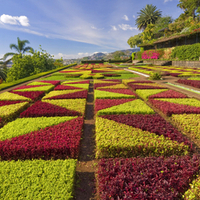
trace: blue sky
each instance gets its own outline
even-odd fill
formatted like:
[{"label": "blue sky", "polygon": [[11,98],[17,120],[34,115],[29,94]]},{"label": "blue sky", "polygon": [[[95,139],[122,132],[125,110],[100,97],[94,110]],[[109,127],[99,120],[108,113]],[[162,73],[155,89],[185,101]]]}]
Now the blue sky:
[{"label": "blue sky", "polygon": [[29,40],[30,44],[27,44],[37,50],[39,50],[39,44],[45,50],[56,58],[60,58],[61,56],[66,59],[75,58],[91,55],[96,52],[104,52],[109,53],[117,50],[130,49],[130,47],[127,43],[127,40],[140,32],[135,25],[135,21],[138,15],[137,13],[148,4],[152,4],[162,11],[162,16],[170,16],[175,20],[183,11],[176,5],[180,2],[177,0],[107,0],[5,0],[0,0],[0,59],[6,52],[15,52],[8,47],[12,43],[17,44],[17,36],[22,40]]}]

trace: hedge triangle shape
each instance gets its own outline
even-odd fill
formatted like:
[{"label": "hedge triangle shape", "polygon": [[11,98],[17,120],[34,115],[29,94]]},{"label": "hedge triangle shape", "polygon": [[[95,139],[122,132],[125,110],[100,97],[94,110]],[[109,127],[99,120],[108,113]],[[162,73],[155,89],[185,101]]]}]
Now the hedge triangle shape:
[{"label": "hedge triangle shape", "polygon": [[100,110],[99,110],[97,114],[99,115],[110,114],[153,114],[155,113],[153,109],[152,109],[146,104],[141,100],[139,99],[138,99],[128,102],[115,106]]},{"label": "hedge triangle shape", "polygon": [[2,128],[0,130],[0,140],[4,140],[22,135],[45,128],[51,126],[67,121],[77,118],[78,117],[69,116],[67,117],[46,117],[28,118],[18,118],[14,121],[11,122],[7,124]]},{"label": "hedge triangle shape", "polygon": [[53,105],[49,103],[45,102],[38,101],[26,110],[20,114],[20,117],[40,117],[47,116],[45,117],[62,116],[77,116],[81,115],[81,113],[64,108],[57,105]]}]

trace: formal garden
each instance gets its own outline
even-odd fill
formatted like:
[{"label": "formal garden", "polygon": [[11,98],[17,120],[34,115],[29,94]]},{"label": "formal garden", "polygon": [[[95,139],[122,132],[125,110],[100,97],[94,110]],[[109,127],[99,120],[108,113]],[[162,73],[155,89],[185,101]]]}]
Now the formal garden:
[{"label": "formal garden", "polygon": [[[2,90],[0,94],[0,140],[1,174],[0,179],[2,191],[0,195],[2,199],[82,199],[89,194],[87,188],[84,192],[81,187],[88,182],[80,179],[85,172],[85,168],[93,174],[92,185],[93,193],[90,197],[102,199],[199,199],[199,159],[200,135],[199,129],[200,113],[200,98],[192,98],[175,87],[171,89],[168,84],[162,84],[156,81],[137,75],[137,71],[148,74],[159,67],[149,66],[130,67],[135,73],[105,63],[106,64],[81,64],[55,72],[47,76],[36,79],[24,84],[9,88],[6,91]],[[198,69],[191,70],[160,66],[159,70],[165,74],[165,78],[172,77],[175,73],[177,77],[185,75],[185,82],[176,81],[179,84],[199,88],[199,80],[192,80],[189,76],[197,78],[200,73]],[[86,142],[87,134],[91,135],[90,140],[94,142],[92,152]],[[93,128],[88,129],[88,120],[93,120]],[[91,179],[86,174],[85,179]]]}]

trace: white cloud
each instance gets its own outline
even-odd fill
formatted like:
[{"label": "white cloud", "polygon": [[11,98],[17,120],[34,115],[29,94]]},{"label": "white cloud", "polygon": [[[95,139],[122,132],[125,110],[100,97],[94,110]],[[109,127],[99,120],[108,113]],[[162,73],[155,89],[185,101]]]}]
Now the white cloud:
[{"label": "white cloud", "polygon": [[112,26],[111,24],[112,30],[116,31],[119,30],[115,27],[117,26]]},{"label": "white cloud", "polygon": [[95,26],[91,26],[92,29],[96,30],[97,28]]},{"label": "white cloud", "polygon": [[121,18],[127,21],[129,21],[129,19],[127,15],[125,15]]},{"label": "white cloud", "polygon": [[133,15],[133,19],[134,18],[137,16]]},{"label": "white cloud", "polygon": [[121,28],[123,30],[135,30],[133,29],[137,30],[137,28],[135,27],[131,27],[130,25],[126,24],[120,24],[122,25],[118,25],[120,29]]},{"label": "white cloud", "polygon": [[164,0],[164,4],[165,3],[173,0]]},{"label": "white cloud", "polygon": [[16,16],[12,16],[4,14],[0,16],[0,21],[6,24],[17,25],[25,26],[29,26],[30,25],[29,22],[28,18],[25,16],[18,16],[20,17]]}]

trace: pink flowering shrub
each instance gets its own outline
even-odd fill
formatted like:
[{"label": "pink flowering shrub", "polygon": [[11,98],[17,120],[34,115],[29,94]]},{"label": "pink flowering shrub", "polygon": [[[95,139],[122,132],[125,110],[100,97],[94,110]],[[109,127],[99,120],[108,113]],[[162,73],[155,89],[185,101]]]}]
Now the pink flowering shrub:
[{"label": "pink flowering shrub", "polygon": [[142,59],[159,59],[163,54],[164,53],[163,50],[147,50],[149,51],[144,51],[142,54]]}]

